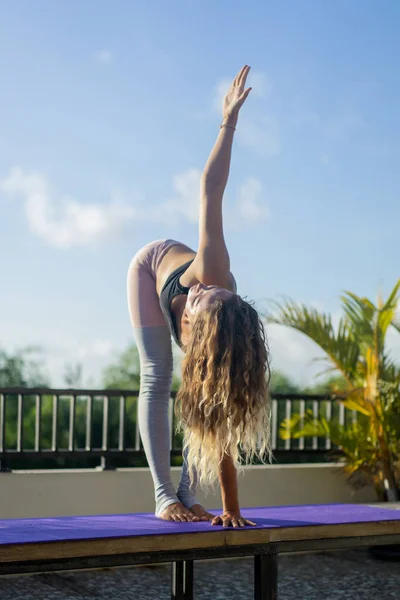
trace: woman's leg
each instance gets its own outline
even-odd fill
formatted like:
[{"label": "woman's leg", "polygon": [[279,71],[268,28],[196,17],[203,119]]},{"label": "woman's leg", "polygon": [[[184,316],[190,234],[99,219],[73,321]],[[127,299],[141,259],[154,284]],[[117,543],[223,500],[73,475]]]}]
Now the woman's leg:
[{"label": "woman's leg", "polygon": [[170,476],[170,430],[168,412],[170,398],[173,364],[170,332],[167,327],[160,307],[156,287],[155,275],[152,268],[157,245],[153,243],[142,249],[133,259],[129,267],[127,284],[129,310],[140,359],[140,388],[138,410],[138,419],[141,438],[153,479],[155,489],[156,515],[158,516],[171,504],[179,502]]},{"label": "woman's leg", "polygon": [[185,450],[183,454],[183,464],[182,468],[180,481],[179,486],[177,491],[177,495],[179,499],[186,508],[190,508],[196,504],[200,504],[195,497],[197,485],[197,478],[196,474],[193,482],[191,482],[188,470],[187,461],[187,450]]}]

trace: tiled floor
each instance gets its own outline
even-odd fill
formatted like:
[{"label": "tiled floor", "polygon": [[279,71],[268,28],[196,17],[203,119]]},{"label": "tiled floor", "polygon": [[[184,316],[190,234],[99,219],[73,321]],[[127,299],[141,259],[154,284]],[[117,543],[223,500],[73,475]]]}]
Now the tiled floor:
[{"label": "tiled floor", "polygon": [[[279,600],[400,600],[400,563],[379,561],[371,557],[366,550],[359,551],[331,552],[301,555],[283,556],[279,558]],[[38,575],[0,578],[0,600],[170,600],[170,569],[168,564],[154,567],[129,568],[67,573],[57,573]],[[195,564],[195,600],[253,600],[253,565],[252,558],[226,561],[200,561]]]}]

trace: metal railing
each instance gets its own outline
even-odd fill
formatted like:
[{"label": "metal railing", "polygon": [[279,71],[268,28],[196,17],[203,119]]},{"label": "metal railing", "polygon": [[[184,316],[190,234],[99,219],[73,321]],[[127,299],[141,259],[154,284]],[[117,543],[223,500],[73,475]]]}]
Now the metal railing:
[{"label": "metal railing", "polygon": [[[25,388],[0,388],[0,472],[20,468],[45,468],[44,463],[52,468],[70,466],[90,466],[102,469],[114,468],[118,466],[146,466],[145,454],[140,442],[137,414],[138,390],[124,390],[110,389],[104,390]],[[317,395],[273,394],[271,435],[275,461],[280,462],[310,462],[324,460],[331,447],[331,440],[327,438],[307,438],[280,440],[279,427],[284,418],[290,418],[294,412],[304,416],[306,409],[311,409],[315,416],[323,415],[327,420],[331,419],[334,412],[340,423],[344,424],[355,417],[354,411],[349,411],[332,397]],[[170,412],[171,458],[181,457],[181,435],[175,431],[174,401],[176,394],[171,392]]]}]

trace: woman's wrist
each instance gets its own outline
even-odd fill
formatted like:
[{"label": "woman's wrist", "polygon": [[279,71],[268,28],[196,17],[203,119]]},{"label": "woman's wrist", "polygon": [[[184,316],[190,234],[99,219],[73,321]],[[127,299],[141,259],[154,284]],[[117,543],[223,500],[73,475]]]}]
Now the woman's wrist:
[{"label": "woman's wrist", "polygon": [[222,126],[236,127],[238,119],[238,115],[236,114],[231,114],[223,117],[221,125]]},{"label": "woman's wrist", "polygon": [[239,513],[240,515],[240,507],[238,501],[237,503],[233,502],[234,503],[230,502],[231,503],[223,503],[223,507],[222,509],[224,513],[229,512],[235,513]]}]

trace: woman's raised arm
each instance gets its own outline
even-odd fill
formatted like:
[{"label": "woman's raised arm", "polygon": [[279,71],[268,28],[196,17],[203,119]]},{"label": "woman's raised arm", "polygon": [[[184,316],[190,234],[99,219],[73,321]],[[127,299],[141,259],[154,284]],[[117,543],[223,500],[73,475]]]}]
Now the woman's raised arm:
[{"label": "woman's raised arm", "polygon": [[215,144],[207,161],[201,179],[199,226],[199,247],[197,256],[195,260],[199,279],[205,283],[204,279],[210,277],[210,268],[222,272],[229,272],[230,266],[229,255],[226,248],[223,232],[222,213],[222,201],[229,174],[233,137],[237,123],[239,111],[252,88],[245,89],[246,80],[250,69],[246,64],[235,78],[223,101],[223,118],[220,131]]}]

